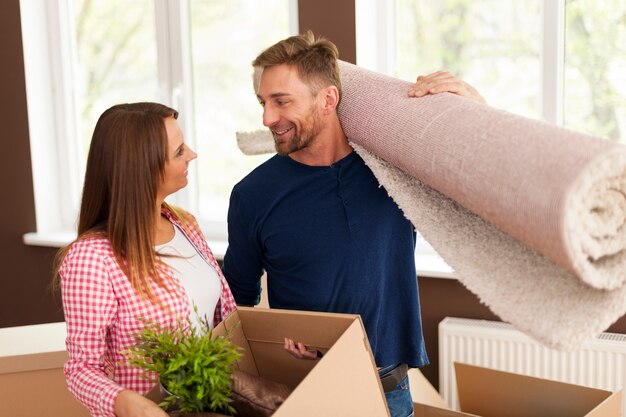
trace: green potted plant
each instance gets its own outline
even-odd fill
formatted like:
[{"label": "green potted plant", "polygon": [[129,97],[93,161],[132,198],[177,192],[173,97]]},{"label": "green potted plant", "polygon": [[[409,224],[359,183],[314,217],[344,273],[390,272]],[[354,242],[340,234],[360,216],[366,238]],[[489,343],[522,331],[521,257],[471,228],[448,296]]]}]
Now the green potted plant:
[{"label": "green potted plant", "polygon": [[240,349],[237,345],[223,337],[212,338],[211,332],[206,324],[201,321],[202,325],[197,328],[189,323],[173,327],[163,327],[153,323],[146,322],[143,330],[136,336],[137,344],[127,352],[131,364],[145,370],[147,375],[157,375],[159,379],[147,377],[162,387],[165,398],[158,404],[167,411],[174,411],[181,414],[208,412],[215,412],[231,414],[236,411],[232,406],[231,376],[235,364],[241,356]]}]

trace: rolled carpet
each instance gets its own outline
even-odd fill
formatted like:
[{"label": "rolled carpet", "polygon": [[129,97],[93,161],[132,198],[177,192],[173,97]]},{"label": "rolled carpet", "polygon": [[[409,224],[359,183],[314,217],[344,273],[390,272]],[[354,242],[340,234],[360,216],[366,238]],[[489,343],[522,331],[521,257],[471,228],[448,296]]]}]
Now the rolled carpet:
[{"label": "rolled carpet", "polygon": [[347,63],[341,63],[341,77],[344,93],[339,110],[343,128],[350,140],[447,196],[596,288],[612,289],[623,285],[626,277],[626,147],[618,144],[498,110],[452,94],[431,95],[418,100],[406,96],[410,83],[369,71]]},{"label": "rolled carpet", "polygon": [[[625,238],[626,151],[623,146],[494,109],[451,94],[443,94],[416,99],[405,96],[410,84],[342,62],[341,69],[343,96],[339,114],[344,129],[356,151],[360,154],[381,183],[422,235],[454,270],[460,281],[479,297],[497,315],[549,346],[564,349],[576,348],[586,339],[602,331],[626,312],[626,271]],[[269,152],[273,146],[269,132],[247,137],[249,143],[263,142]]]}]

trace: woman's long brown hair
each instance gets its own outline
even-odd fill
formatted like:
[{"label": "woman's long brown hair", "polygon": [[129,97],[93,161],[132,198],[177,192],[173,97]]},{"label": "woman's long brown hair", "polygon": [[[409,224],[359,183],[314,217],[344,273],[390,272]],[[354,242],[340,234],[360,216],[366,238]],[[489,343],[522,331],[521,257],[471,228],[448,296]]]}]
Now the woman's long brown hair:
[{"label": "woman's long brown hair", "polygon": [[[150,288],[150,280],[164,288],[168,288],[159,272],[162,265],[156,255],[154,248],[154,226],[157,222],[155,211],[158,184],[162,180],[167,159],[167,137],[165,122],[166,117],[178,118],[178,112],[162,104],[145,102],[115,105],[101,115],[95,127],[89,150],[78,225],[78,240],[99,235],[108,238],[115,257],[134,288],[139,294],[154,300],[154,295]],[[55,284],[59,282],[59,268],[72,243],[58,251],[55,262]]]}]

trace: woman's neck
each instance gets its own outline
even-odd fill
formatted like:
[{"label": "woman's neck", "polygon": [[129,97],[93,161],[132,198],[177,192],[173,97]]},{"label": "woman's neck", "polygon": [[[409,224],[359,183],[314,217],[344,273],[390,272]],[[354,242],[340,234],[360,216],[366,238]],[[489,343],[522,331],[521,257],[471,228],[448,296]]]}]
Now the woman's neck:
[{"label": "woman's neck", "polygon": [[169,220],[165,215],[161,213],[161,205],[159,204],[156,214],[155,219],[155,224],[153,230],[154,244],[158,245],[166,243],[172,240],[175,232],[173,224]]}]

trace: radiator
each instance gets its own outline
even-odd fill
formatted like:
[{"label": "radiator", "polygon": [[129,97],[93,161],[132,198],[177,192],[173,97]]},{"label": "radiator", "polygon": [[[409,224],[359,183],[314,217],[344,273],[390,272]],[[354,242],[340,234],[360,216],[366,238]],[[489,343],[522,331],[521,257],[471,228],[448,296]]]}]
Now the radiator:
[{"label": "radiator", "polygon": [[[439,323],[439,364],[440,392],[448,404],[455,410],[459,410],[454,369],[454,362],[461,362],[520,374],[576,384],[614,392],[624,388],[626,376],[626,335],[609,333],[603,333],[585,343],[578,351],[562,352],[545,347],[508,324],[500,322],[447,317]],[[626,405],[623,404],[622,415],[626,416]]]}]

